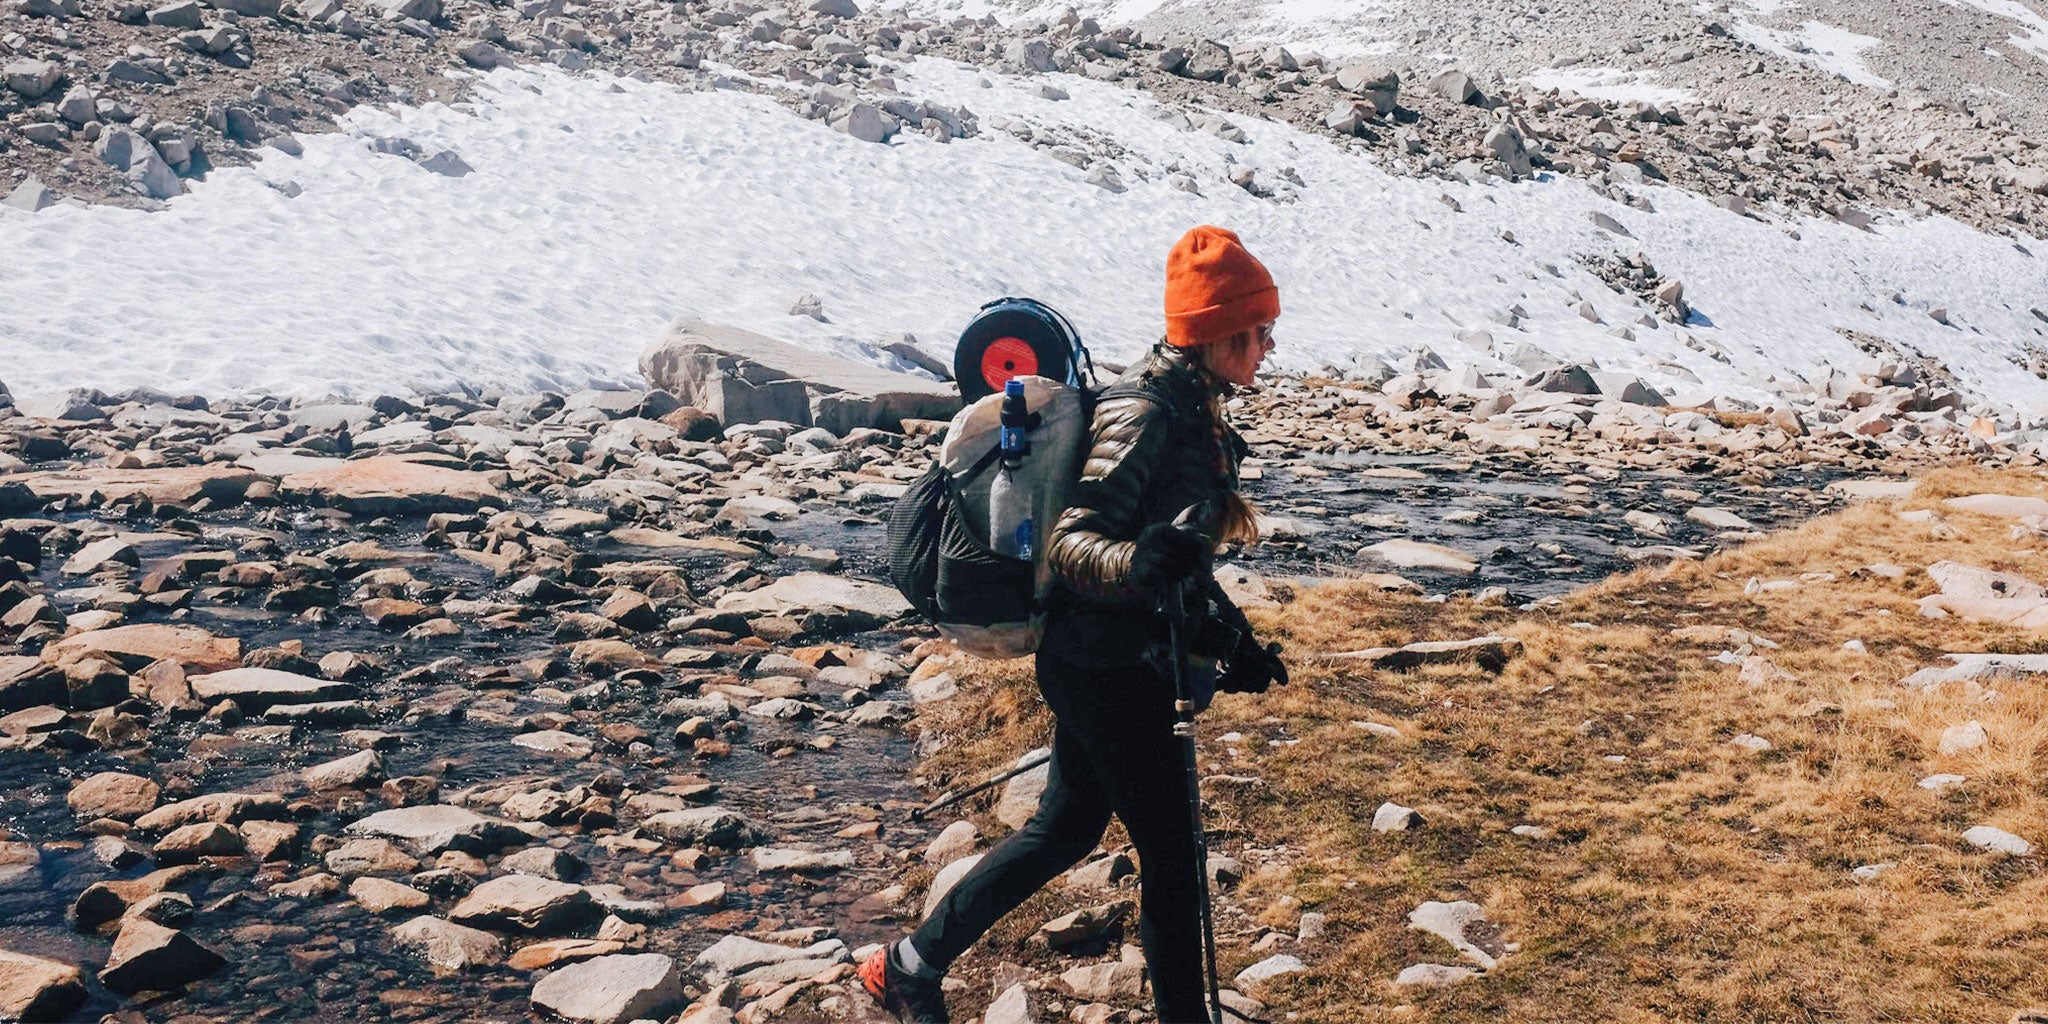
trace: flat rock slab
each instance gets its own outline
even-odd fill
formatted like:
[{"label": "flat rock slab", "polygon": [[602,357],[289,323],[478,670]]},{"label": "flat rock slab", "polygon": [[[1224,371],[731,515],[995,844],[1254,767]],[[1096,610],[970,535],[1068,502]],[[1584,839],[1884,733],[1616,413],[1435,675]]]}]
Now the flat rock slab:
[{"label": "flat rock slab", "polygon": [[808,946],[798,947],[765,942],[738,935],[726,935],[698,955],[692,963],[692,970],[710,987],[770,965],[810,961],[842,962],[848,959],[847,947],[841,939],[828,939]]},{"label": "flat rock slab", "polygon": [[133,826],[142,833],[160,833],[199,823],[235,824],[253,819],[280,820],[289,818],[289,811],[283,798],[276,795],[224,792],[203,795],[161,806],[138,817]]},{"label": "flat rock slab", "polygon": [[1867,479],[1863,480],[1839,480],[1826,486],[1825,492],[1854,500],[1897,500],[1911,497],[1917,486],[1916,481],[1891,479]]},{"label": "flat rock slab", "polygon": [[1978,654],[1965,653],[1945,655],[1951,665],[1930,667],[1919,671],[1901,681],[1902,685],[1919,690],[1929,689],[1950,682],[1988,682],[1998,680],[2012,681],[2027,680],[2048,674],[2048,655]]},{"label": "flat rock slab", "polygon": [[197,627],[151,623],[142,623],[92,631],[67,638],[45,648],[42,655],[45,661],[55,664],[66,664],[88,655],[108,655],[133,671],[155,661],[172,661],[200,671],[221,671],[239,667],[243,655],[239,639],[218,636]]},{"label": "flat rock slab", "polygon": [[246,712],[258,712],[275,704],[304,704],[351,700],[358,694],[354,684],[310,677],[275,669],[238,668],[219,672],[192,676],[188,682],[196,699],[208,702],[232,699]]},{"label": "flat rock slab", "polygon": [[504,500],[489,474],[430,465],[394,456],[380,456],[349,461],[339,466],[285,476],[280,491],[286,498],[339,508],[357,515],[418,515],[436,512],[471,512],[485,504]]},{"label": "flat rock slab", "polygon": [[767,839],[767,833],[739,813],[717,807],[700,807],[658,813],[641,822],[641,831],[675,844],[687,846],[709,845],[735,849],[755,845]]},{"label": "flat rock slab", "polygon": [[41,1021],[65,1021],[86,997],[82,971],[73,965],[0,949],[0,1020]]},{"label": "flat rock slab", "polygon": [[511,845],[531,841],[531,836],[506,822],[486,817],[468,809],[447,804],[423,804],[380,811],[351,823],[343,830],[350,835],[385,838],[405,846],[422,855],[435,855],[450,849],[482,856]]},{"label": "flat rock slab", "polygon": [[887,585],[818,573],[795,573],[755,590],[727,594],[717,601],[717,610],[747,614],[798,616],[809,613],[854,613],[867,615],[886,621],[908,614],[910,606],[897,590]]},{"label": "flat rock slab", "polygon": [[664,1019],[684,1002],[682,973],[673,958],[659,953],[638,954],[603,956],[559,968],[536,983],[530,1000],[538,1010],[580,1024],[619,1024],[642,1019]]},{"label": "flat rock slab", "polygon": [[641,354],[640,370],[652,386],[672,392],[682,403],[708,411],[728,425],[772,419],[792,422],[799,426],[818,425],[842,435],[856,427],[897,430],[904,419],[950,419],[960,406],[959,394],[952,385],[815,352],[756,333],[684,317],[673,323],[664,337]]},{"label": "flat rock slab", "polygon": [[1954,510],[1990,516],[2013,518],[2048,515],[2048,499],[2032,497],[1997,494],[1977,494],[1945,499],[1944,506]]},{"label": "flat rock slab", "polygon": [[152,810],[156,805],[160,792],[159,785],[147,778],[127,773],[110,771],[96,774],[77,783],[67,794],[67,804],[80,819],[109,818],[132,820]]},{"label": "flat rock slab", "polygon": [[1957,616],[1970,621],[1994,622],[2018,628],[2035,630],[2048,629],[2048,589],[2025,577],[1944,560],[1927,567],[1927,574],[1941,587],[1941,592],[1918,599],[1923,615],[1938,617],[1944,614]]},{"label": "flat rock slab", "polygon": [[158,504],[188,505],[202,498],[212,499],[217,505],[242,502],[249,487],[263,478],[257,472],[227,463],[197,466],[138,469],[95,468],[18,475],[9,479],[24,484],[45,502],[59,497],[78,499],[97,493],[109,501],[125,501],[141,495]]},{"label": "flat rock slab", "polygon": [[1361,551],[1361,555],[1399,568],[1416,569],[1428,569],[1470,575],[1478,570],[1478,562],[1465,553],[1440,545],[1408,540],[1390,540],[1371,545]]},{"label": "flat rock slab", "polygon": [[1484,970],[1492,970],[1506,951],[1498,936],[1498,929],[1487,920],[1481,907],[1468,901],[1444,902],[1431,901],[1423,904],[1408,915],[1409,927],[1441,937],[1461,954]]},{"label": "flat rock slab", "polygon": [[495,929],[547,934],[563,932],[597,920],[603,911],[583,887],[537,876],[513,874],[497,877],[479,884],[450,911],[450,918],[460,924]]},{"label": "flat rock slab", "polygon": [[476,967],[489,966],[504,962],[504,940],[491,933],[423,914],[392,929],[392,937],[400,946],[418,951],[435,974],[445,976]]}]

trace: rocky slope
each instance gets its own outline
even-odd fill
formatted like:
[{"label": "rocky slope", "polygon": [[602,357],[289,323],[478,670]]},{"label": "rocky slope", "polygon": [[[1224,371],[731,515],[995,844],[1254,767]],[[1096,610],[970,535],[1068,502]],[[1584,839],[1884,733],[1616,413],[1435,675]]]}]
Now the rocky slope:
[{"label": "rocky slope", "polygon": [[[1049,21],[925,20],[833,0],[775,8],[744,3],[597,5],[418,0],[358,10],[334,0],[301,6],[239,0],[222,9],[184,0],[158,8],[80,0],[12,0],[5,20],[4,166],[40,182],[12,200],[30,208],[64,195],[142,203],[178,194],[181,182],[264,144],[293,148],[292,132],[332,128],[332,117],[356,104],[458,100],[462,81],[442,72],[534,60],[696,83],[735,85],[715,69],[721,64],[819,86],[788,105],[878,142],[903,129],[958,137],[978,130],[959,113],[891,102],[880,63],[929,52],[1013,71],[1064,71],[1123,82],[1184,104],[1198,121],[1205,110],[1280,118],[1355,137],[1415,174],[1523,177],[1545,168],[1618,184],[1664,178],[1731,204],[1820,211],[1862,223],[1878,208],[1944,213],[1983,227],[2039,232],[2048,177],[2036,130],[2005,116],[1915,98],[1865,95],[1814,72],[1779,72],[1772,81],[1800,86],[1799,103],[1768,102],[1782,87],[1658,103],[1605,101],[1498,75],[1476,79],[1423,58],[1380,57],[1358,64],[1179,32],[1164,14],[1161,28],[1118,27],[1069,12]],[[1713,66],[1708,77],[1747,82],[1758,45],[1719,20],[1688,21],[1638,61],[1654,67]],[[459,154],[402,152],[443,173],[464,173]],[[1487,38],[1515,32],[1488,21],[1474,32]]]}]

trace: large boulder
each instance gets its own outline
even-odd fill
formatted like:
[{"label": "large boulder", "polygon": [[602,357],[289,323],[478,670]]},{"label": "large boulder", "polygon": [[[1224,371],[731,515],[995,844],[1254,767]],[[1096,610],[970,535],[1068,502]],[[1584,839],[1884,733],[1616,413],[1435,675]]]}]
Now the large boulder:
[{"label": "large boulder", "polygon": [[353,684],[311,677],[275,669],[255,668],[237,668],[221,672],[192,676],[188,681],[194,696],[203,702],[234,700],[243,710],[253,712],[279,704],[308,704],[354,699],[358,690]]},{"label": "large boulder", "polygon": [[470,968],[494,965],[504,960],[504,941],[492,933],[423,915],[392,929],[392,938],[399,946],[417,951],[436,975],[450,975]]},{"label": "large boulder", "polygon": [[72,965],[0,949],[0,1020],[35,1022],[67,1020],[86,995],[81,971]]},{"label": "large boulder", "polygon": [[174,662],[193,669],[224,671],[240,666],[242,654],[240,640],[230,637],[220,637],[198,627],[156,623],[140,623],[81,633],[44,648],[42,659],[52,664],[63,665],[91,656],[107,656],[134,672],[158,661]]},{"label": "large boulder", "polygon": [[449,912],[450,919],[460,924],[494,930],[554,934],[572,930],[596,921],[604,911],[583,887],[538,876],[513,874],[493,878],[478,885]]},{"label": "large boulder", "polygon": [[717,601],[716,610],[747,615],[769,615],[801,618],[813,615],[850,618],[880,625],[910,612],[909,603],[893,588],[886,585],[819,573],[794,573],[754,590],[726,594]]},{"label": "large boulder", "polygon": [[118,992],[171,991],[211,974],[226,964],[224,958],[184,933],[135,915],[125,919],[115,940],[107,966],[100,973],[100,979],[108,988]]},{"label": "large boulder", "polygon": [[579,1024],[617,1024],[644,1019],[665,1020],[683,1001],[682,971],[670,956],[654,953],[603,956],[559,968],[536,983],[531,996],[534,1006],[550,1015]]},{"label": "large boulder", "polygon": [[684,405],[704,410],[728,425],[775,420],[823,427],[841,435],[858,426],[897,430],[904,419],[948,419],[959,407],[958,393],[949,385],[813,352],[759,334],[684,317],[672,325],[665,337],[642,353],[639,368],[651,386],[672,392]]},{"label": "large boulder", "polygon": [[487,503],[501,502],[504,497],[490,475],[474,471],[451,469],[393,456],[378,456],[285,476],[280,489],[285,497],[338,508],[356,515],[421,515],[436,512],[469,512]]},{"label": "large boulder", "polygon": [[128,469],[101,467],[28,474],[14,478],[45,501],[60,498],[83,499],[96,494],[110,502],[127,501],[141,495],[155,504],[187,505],[206,497],[218,504],[241,503],[249,487],[261,479],[257,473],[231,465],[211,464],[198,466]]},{"label": "large boulder", "polygon": [[172,167],[149,141],[131,129],[120,127],[105,132],[95,145],[95,152],[104,162],[123,172],[150,199],[167,199],[182,193],[183,185]]},{"label": "large boulder", "polygon": [[1376,62],[1365,62],[1344,67],[1336,73],[1336,83],[1339,88],[1362,98],[1372,104],[1378,114],[1390,114],[1396,109],[1401,77],[1390,66]]}]

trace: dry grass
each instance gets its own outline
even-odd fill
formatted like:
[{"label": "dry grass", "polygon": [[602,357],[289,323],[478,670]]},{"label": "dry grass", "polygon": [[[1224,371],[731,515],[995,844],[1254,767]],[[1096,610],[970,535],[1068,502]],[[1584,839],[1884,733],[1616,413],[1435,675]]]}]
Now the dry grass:
[{"label": "dry grass", "polygon": [[[1970,825],[1997,825],[2048,849],[2048,687],[2023,683],[1911,693],[1897,681],[1949,651],[2048,651],[2048,637],[1993,626],[1920,618],[1914,599],[1934,589],[1920,569],[1940,557],[2048,579],[2048,551],[2008,536],[2008,521],[1953,513],[1947,531],[1899,520],[1897,508],[1936,508],[1940,497],[1983,491],[2048,496],[2048,478],[1950,469],[1925,478],[1919,499],[1856,507],[1708,560],[1620,576],[1537,613],[1419,600],[1341,584],[1312,590],[1262,622],[1297,658],[1297,685],[1258,698],[1225,698],[1203,721],[1205,772],[1260,776],[1262,788],[1210,790],[1216,821],[1263,867],[1233,897],[1237,911],[1285,926],[1284,895],[1330,915],[1328,936],[1300,952],[1314,971],[1284,988],[1280,1003],[1306,1021],[2004,1021],[2017,1007],[2048,1004],[2048,880],[2041,851],[2022,859],[1972,850],[1958,837]],[[1491,976],[1441,990],[1399,990],[1390,981],[1408,964],[1458,961],[1438,940],[1405,928],[1405,915],[1424,900],[1475,900],[1519,947]],[[1498,676],[1458,665],[1384,674],[1318,663],[1312,653],[1487,633],[1518,636],[1527,652]],[[1013,756],[1045,728],[1020,667],[983,687],[991,702],[963,715],[989,726],[976,741],[954,745],[932,767],[965,777]],[[1790,677],[1751,687],[1708,646],[1676,642],[1670,631],[1690,625],[1738,626],[1783,645],[1764,654]],[[1373,834],[1371,812],[1385,799],[1420,809],[1429,825],[1415,833]],[[1972,719],[1985,725],[1988,747],[1950,758],[1936,751],[1943,729]],[[1253,961],[1248,920],[1227,913],[1226,972]],[[1817,575],[1795,590],[1745,594],[1745,583]],[[1915,784],[1936,771],[1970,778],[1937,794]],[[1903,581],[1855,572],[1882,561],[1913,569]],[[1400,740],[1377,739],[1351,723],[1372,720],[1400,728]],[[1871,882],[1857,882],[1850,869],[1884,861],[1898,865]],[[1774,745],[1760,755],[1728,743],[1747,732]],[[1551,838],[1525,839],[1508,831],[1524,823],[1552,829]],[[1215,739],[1232,730],[1247,738],[1230,748]]]}]

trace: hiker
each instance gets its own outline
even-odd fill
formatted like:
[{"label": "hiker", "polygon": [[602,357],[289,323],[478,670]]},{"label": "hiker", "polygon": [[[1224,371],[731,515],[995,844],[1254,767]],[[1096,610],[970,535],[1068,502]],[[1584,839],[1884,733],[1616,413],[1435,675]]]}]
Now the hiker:
[{"label": "hiker", "polygon": [[[1036,661],[1038,685],[1056,720],[1047,784],[1032,820],[989,852],[948,894],[914,934],[872,955],[859,972],[868,991],[901,1020],[921,1024],[949,1021],[939,983],[948,967],[999,919],[1095,849],[1114,814],[1126,826],[1141,861],[1141,934],[1160,1024],[1207,1022],[1196,855],[1189,809],[1189,776],[1173,728],[1176,718],[1171,664],[1158,657],[1168,634],[1158,597],[1174,586],[1195,594],[1188,607],[1205,609],[1220,591],[1205,574],[1217,543],[1255,540],[1254,511],[1235,489],[1244,443],[1223,419],[1222,402],[1235,388],[1252,385],[1257,367],[1273,346],[1272,327],[1281,310],[1272,276],[1231,231],[1202,225],[1183,236],[1168,256],[1164,339],[1121,379],[1142,389],[1107,396],[1094,411],[1088,453],[1068,506],[1050,535],[1048,556],[1057,584]],[[1262,692],[1285,672],[1277,657],[1244,632],[1236,634],[1214,688],[1231,692]],[[1213,510],[1202,530],[1174,526],[1183,510],[1199,506]]]}]

